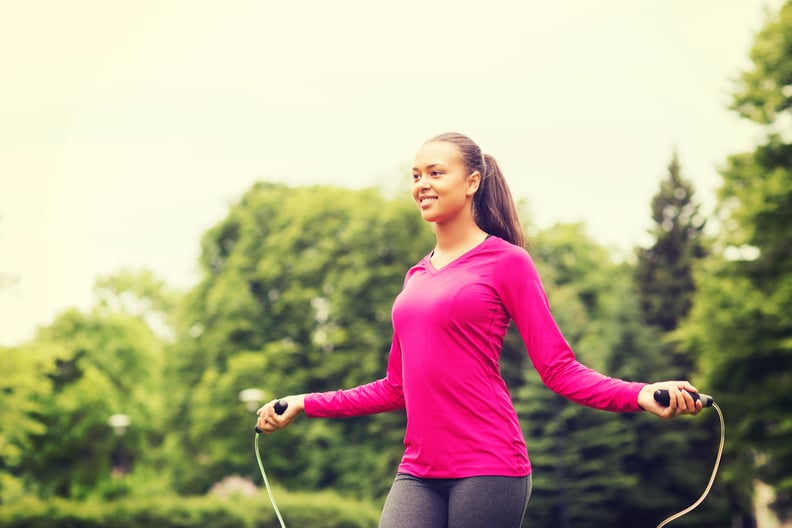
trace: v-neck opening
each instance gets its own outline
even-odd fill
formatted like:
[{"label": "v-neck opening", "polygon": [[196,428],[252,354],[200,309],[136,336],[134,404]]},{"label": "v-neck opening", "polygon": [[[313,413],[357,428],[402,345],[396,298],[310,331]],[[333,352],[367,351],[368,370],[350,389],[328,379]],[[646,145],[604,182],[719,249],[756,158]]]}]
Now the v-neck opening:
[{"label": "v-neck opening", "polygon": [[438,274],[450,267],[464,260],[478,251],[493,237],[488,234],[484,240],[439,268],[436,267],[431,260],[434,253],[434,250],[425,257],[427,270],[434,275],[434,274]]}]

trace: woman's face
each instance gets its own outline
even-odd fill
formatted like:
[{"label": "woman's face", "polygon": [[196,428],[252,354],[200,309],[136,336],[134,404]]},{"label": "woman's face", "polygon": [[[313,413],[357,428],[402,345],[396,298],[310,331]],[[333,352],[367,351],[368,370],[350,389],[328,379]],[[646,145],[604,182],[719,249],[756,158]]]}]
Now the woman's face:
[{"label": "woman's face", "polygon": [[473,196],[478,188],[480,177],[478,172],[468,174],[457,146],[450,143],[440,141],[425,143],[417,153],[412,171],[413,175],[412,197],[416,202],[424,219],[430,222],[443,223],[455,218],[461,213],[470,209]]}]

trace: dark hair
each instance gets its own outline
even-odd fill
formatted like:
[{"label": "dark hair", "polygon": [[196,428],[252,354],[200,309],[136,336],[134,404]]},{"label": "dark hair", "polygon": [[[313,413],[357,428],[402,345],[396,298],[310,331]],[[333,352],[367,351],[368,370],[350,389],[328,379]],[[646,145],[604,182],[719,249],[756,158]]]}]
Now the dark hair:
[{"label": "dark hair", "polygon": [[521,247],[525,246],[524,233],[517,214],[515,205],[509,188],[494,157],[483,153],[479,146],[468,137],[460,133],[449,132],[434,137],[427,142],[447,142],[456,146],[462,157],[463,162],[470,174],[477,171],[481,174],[481,180],[478,189],[473,198],[473,213],[476,224],[485,232],[499,237]]}]

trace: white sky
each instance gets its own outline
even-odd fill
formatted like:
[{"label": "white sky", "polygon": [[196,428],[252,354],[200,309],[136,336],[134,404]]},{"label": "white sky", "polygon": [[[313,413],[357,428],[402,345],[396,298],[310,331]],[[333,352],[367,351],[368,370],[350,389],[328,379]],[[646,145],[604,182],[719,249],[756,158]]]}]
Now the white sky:
[{"label": "white sky", "polygon": [[693,181],[705,210],[711,209],[725,156],[753,147],[760,131],[727,109],[733,79],[747,64],[752,39],[765,20],[764,7],[779,8],[782,0],[582,0],[469,2],[462,0],[239,1],[223,2],[74,0],[70,2],[34,1],[0,3],[0,272],[19,278],[0,292],[0,345],[18,344],[68,306],[90,307],[95,278],[125,268],[151,268],[175,287],[187,288],[196,282],[200,235],[224,217],[230,205],[257,179],[363,187],[409,179],[408,167],[420,143],[437,133],[453,130],[468,134],[501,162],[514,194],[527,200],[539,228],[558,222],[583,221],[594,239],[625,254],[644,239],[650,223],[649,203],[676,147],[687,178]]}]

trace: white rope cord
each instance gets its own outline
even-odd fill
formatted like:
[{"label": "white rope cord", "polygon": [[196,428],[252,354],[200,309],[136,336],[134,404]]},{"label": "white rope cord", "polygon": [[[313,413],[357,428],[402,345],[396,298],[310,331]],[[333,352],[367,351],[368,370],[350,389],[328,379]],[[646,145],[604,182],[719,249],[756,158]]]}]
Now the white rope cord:
[{"label": "white rope cord", "polygon": [[715,463],[708,485],[699,499],[687,508],[669,517],[660,523],[656,528],[663,528],[671,522],[685,515],[694,509],[702,503],[708,494],[714,482],[718,470],[725,441],[725,426],[723,414],[717,404],[713,402],[712,406],[716,411],[719,417],[721,429],[720,444]]},{"label": "white rope cord", "polygon": [[258,464],[265,486],[267,492],[274,510],[280,523],[281,528],[285,528],[285,524],[274,498],[263,466],[259,450],[259,435],[257,432],[254,439],[254,444],[255,452]]}]

